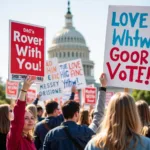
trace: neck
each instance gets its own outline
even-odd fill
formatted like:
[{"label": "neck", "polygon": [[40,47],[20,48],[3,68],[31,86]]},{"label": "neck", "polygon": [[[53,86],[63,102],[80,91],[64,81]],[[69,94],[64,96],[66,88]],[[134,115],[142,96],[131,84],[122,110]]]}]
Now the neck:
[{"label": "neck", "polygon": [[48,114],[48,117],[55,117],[55,115],[53,114]]},{"label": "neck", "polygon": [[76,121],[73,117],[72,119],[65,119],[65,122],[70,121],[72,121],[76,123]]},{"label": "neck", "polygon": [[23,133],[26,135],[28,135],[29,131],[25,130],[23,130]]}]

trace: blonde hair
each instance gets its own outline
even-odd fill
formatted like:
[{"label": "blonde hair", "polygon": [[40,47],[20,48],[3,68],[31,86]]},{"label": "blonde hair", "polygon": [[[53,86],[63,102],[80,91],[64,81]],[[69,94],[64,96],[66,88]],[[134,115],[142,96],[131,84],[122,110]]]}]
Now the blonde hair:
[{"label": "blonde hair", "polygon": [[137,137],[139,133],[141,128],[141,124],[137,109],[135,103],[133,99],[130,95],[126,93],[120,92],[121,93],[117,93],[112,97],[107,109],[106,114],[103,121],[102,120],[101,126],[100,133],[97,134],[94,139],[95,139],[95,143],[96,147],[104,149],[105,148],[107,148],[109,150],[123,150],[127,149],[129,145],[131,140],[135,141],[134,142],[134,148],[137,144]]},{"label": "blonde hair", "polygon": [[140,100],[136,102],[136,106],[137,106],[140,117],[142,124],[141,134],[145,136],[150,135],[150,112],[149,107],[146,101],[142,100]]},{"label": "blonde hair", "polygon": [[[26,106],[26,112],[30,112],[33,116],[35,120],[36,123],[37,121],[37,110],[35,105],[34,104],[30,104]],[[33,140],[34,140],[34,129],[32,130],[30,130],[27,135],[23,132],[23,136],[26,136],[28,139]]]},{"label": "blonde hair", "polygon": [[9,132],[10,125],[9,114],[9,107],[11,107],[7,104],[4,104],[0,105],[0,132],[6,134]]}]

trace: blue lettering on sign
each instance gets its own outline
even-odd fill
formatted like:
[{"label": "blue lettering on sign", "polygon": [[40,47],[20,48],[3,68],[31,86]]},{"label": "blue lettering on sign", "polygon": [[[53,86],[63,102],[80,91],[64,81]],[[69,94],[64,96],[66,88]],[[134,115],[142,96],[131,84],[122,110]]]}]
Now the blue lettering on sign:
[{"label": "blue lettering on sign", "polygon": [[139,35],[139,31],[138,29],[136,30],[134,35],[132,37],[130,34],[129,30],[124,29],[122,34],[120,33],[117,34],[117,30],[115,29],[114,28],[112,40],[112,45],[116,45],[117,44],[123,46],[123,45],[127,46],[131,46],[138,47],[138,46],[142,48],[147,47],[145,48],[150,48],[150,38],[143,37]]},{"label": "blue lettering on sign", "polygon": [[117,22],[117,14],[116,12],[112,12],[112,21],[111,25],[114,26],[118,27],[119,26],[128,26],[128,28],[130,24],[131,27],[135,27],[136,24],[138,24],[138,28],[148,28],[148,25],[146,25],[143,23],[147,20],[148,14],[149,13],[137,13],[133,14],[132,12],[127,13],[125,12],[121,13],[119,17],[119,19]]}]

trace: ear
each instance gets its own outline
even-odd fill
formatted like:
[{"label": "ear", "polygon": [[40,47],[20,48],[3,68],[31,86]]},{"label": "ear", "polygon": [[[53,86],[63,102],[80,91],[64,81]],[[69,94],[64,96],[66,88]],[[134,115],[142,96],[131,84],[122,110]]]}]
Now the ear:
[{"label": "ear", "polygon": [[75,117],[78,117],[79,116],[79,112],[76,112],[75,115]]}]

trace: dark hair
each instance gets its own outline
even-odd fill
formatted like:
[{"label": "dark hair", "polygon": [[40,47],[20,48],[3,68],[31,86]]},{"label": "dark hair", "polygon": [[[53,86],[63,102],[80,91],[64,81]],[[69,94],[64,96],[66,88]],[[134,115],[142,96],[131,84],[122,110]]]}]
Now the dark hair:
[{"label": "dark hair", "polygon": [[43,111],[43,108],[39,105],[37,105],[37,112],[42,111]]},{"label": "dark hair", "polygon": [[48,102],[45,107],[46,107],[46,113],[48,114],[52,114],[58,107],[58,103],[55,101],[52,100]]},{"label": "dark hair", "polygon": [[78,102],[70,100],[67,101],[63,104],[62,109],[63,115],[65,119],[68,119],[71,118],[69,119],[73,118],[74,114],[77,112],[79,112],[80,106],[80,104]]},{"label": "dark hair", "polygon": [[4,104],[0,105],[0,132],[6,134],[9,132],[10,125],[9,114],[9,107],[11,107],[7,104]]},{"label": "dark hair", "polygon": [[80,111],[79,124],[82,125],[89,125],[89,114],[88,110],[82,110]]}]

